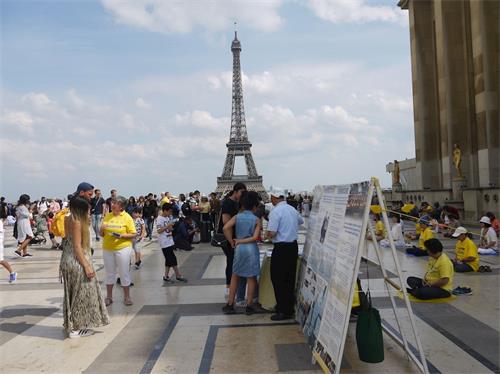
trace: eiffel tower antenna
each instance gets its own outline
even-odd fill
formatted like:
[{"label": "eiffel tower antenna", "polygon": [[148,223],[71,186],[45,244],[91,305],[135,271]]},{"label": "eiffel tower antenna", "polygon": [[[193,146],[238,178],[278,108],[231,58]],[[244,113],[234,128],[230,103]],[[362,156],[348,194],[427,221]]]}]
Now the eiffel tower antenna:
[{"label": "eiffel tower antenna", "polygon": [[[258,173],[252,156],[251,149],[252,145],[249,140],[247,131],[244,108],[242,82],[240,60],[241,44],[237,37],[236,22],[235,23],[235,36],[231,45],[231,49],[233,56],[232,98],[232,105],[231,124],[229,141],[226,145],[227,149],[227,153],[222,176],[217,178],[217,187],[216,192],[223,194],[231,190],[236,182],[242,182],[246,184],[248,190],[257,191],[266,202],[268,197],[264,187],[262,177]],[[234,175],[234,169],[236,157],[243,157],[246,165],[246,175]]]}]

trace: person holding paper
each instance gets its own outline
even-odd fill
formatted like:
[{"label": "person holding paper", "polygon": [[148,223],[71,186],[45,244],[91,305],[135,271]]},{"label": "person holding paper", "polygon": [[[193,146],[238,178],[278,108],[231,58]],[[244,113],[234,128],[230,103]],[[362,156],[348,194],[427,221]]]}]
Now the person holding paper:
[{"label": "person holding paper", "polygon": [[292,317],[294,311],[296,270],[298,255],[298,229],[304,222],[298,211],[286,203],[284,195],[278,196],[271,195],[271,202],[275,206],[269,216],[269,221],[267,229],[267,237],[273,240],[274,246],[271,258],[271,279],[273,286],[277,303],[276,310],[277,313],[271,316],[271,320],[278,321],[289,319]]}]

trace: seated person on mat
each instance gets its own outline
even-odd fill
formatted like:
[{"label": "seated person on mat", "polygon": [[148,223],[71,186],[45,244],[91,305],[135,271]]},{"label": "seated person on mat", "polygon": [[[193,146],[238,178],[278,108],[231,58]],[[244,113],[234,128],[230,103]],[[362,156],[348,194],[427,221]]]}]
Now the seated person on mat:
[{"label": "seated person on mat", "polygon": [[481,230],[480,241],[478,251],[479,254],[489,255],[493,255],[497,254],[498,244],[498,239],[495,231],[491,226],[491,222],[490,217],[484,216],[480,219]]},{"label": "seated person on mat", "polygon": [[439,240],[433,238],[423,242],[426,248],[429,256],[426,272],[423,279],[415,277],[408,277],[407,283],[410,288],[407,289],[410,294],[419,299],[425,300],[441,298],[445,298],[451,296],[451,291],[453,287],[453,277],[454,275],[453,264],[447,255],[443,252],[443,246]]},{"label": "seated person on mat", "polygon": [[458,238],[455,248],[456,255],[454,260],[452,260],[455,272],[471,272],[478,271],[479,267],[479,259],[478,250],[476,246],[473,242],[468,236],[468,231],[463,227],[458,227],[452,235],[454,238]]},{"label": "seated person on mat", "polygon": [[407,254],[411,254],[418,257],[423,256],[427,256],[428,254],[425,247],[424,243],[428,240],[434,238],[434,233],[431,227],[431,221],[429,216],[424,216],[419,220],[419,224],[424,228],[419,238],[419,247],[414,246],[406,249]]},{"label": "seated person on mat", "polygon": [[[375,228],[374,226],[375,240],[380,241],[386,238],[387,233],[384,225],[379,214],[375,214]],[[372,236],[369,232],[367,235],[367,240],[372,240]]]},{"label": "seated person on mat", "polygon": [[[399,215],[393,215],[391,218],[393,226],[391,227],[390,234],[394,242],[396,248],[405,248],[405,242],[403,234],[401,220]],[[388,238],[384,239],[380,242],[381,247],[390,247],[390,242]]]}]

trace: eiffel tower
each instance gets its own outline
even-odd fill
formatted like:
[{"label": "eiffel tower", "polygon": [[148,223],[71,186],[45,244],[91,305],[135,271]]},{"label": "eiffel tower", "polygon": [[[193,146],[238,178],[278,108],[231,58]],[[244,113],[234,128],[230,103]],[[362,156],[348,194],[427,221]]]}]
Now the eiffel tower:
[{"label": "eiffel tower", "polygon": [[[217,178],[217,187],[216,192],[223,194],[231,190],[236,182],[244,182],[248,190],[257,191],[264,201],[268,201],[268,196],[263,185],[263,180],[262,176],[258,175],[251,151],[252,145],[248,138],[244,109],[242,83],[240,61],[241,44],[237,37],[237,33],[235,30],[235,37],[232,42],[231,49],[233,56],[232,98],[232,108],[230,138],[226,145],[228,149],[223,171],[222,176]],[[244,157],[247,173],[246,175],[235,175],[234,170],[236,157]]]}]

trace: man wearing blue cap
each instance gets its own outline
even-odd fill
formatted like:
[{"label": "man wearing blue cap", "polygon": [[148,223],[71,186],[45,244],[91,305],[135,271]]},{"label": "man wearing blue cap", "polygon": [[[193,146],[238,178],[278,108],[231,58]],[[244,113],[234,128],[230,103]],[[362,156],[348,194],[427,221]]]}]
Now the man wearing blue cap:
[{"label": "man wearing blue cap", "polygon": [[74,195],[74,196],[78,196],[83,198],[90,202],[93,196],[94,192],[94,186],[89,183],[85,182],[83,182],[78,185],[77,190]]}]

